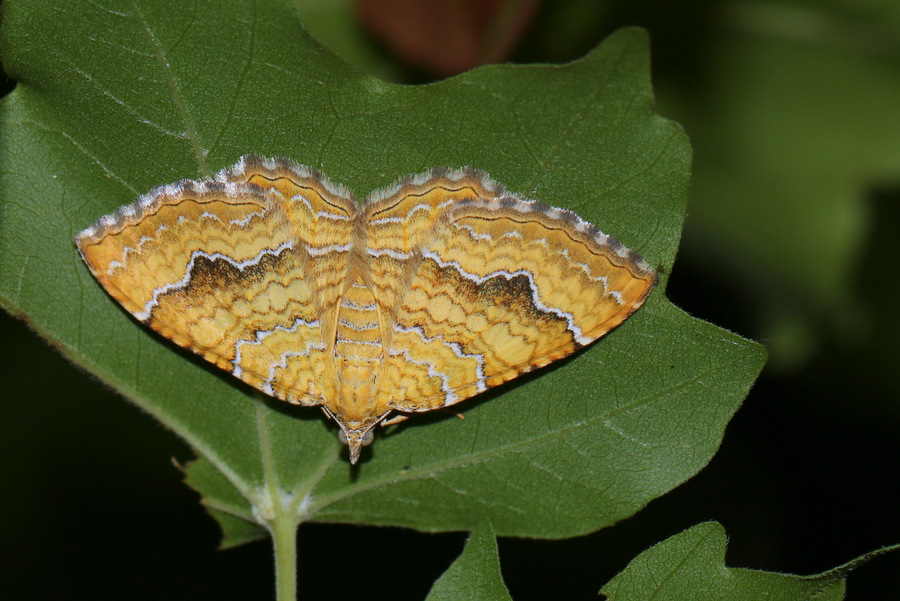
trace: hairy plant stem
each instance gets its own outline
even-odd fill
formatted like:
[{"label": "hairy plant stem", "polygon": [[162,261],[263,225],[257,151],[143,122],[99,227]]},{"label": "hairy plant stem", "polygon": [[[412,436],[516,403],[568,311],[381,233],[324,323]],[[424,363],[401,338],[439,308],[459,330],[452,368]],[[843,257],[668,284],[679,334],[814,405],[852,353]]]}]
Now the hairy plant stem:
[{"label": "hairy plant stem", "polygon": [[297,549],[296,542],[297,520],[290,516],[280,512],[268,526],[273,540],[276,578],[276,601],[297,601]]}]

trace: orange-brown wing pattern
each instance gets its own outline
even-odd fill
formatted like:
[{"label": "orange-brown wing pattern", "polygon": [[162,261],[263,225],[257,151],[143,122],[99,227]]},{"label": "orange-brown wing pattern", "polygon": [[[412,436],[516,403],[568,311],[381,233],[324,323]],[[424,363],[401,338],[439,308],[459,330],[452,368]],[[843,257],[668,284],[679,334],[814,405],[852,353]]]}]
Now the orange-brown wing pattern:
[{"label": "orange-brown wing pattern", "polygon": [[333,391],[333,364],[329,357],[329,315],[323,309],[332,297],[332,280],[342,278],[341,269],[346,270],[355,204],[318,175],[288,162],[246,157],[236,166],[219,174],[219,181],[186,181],[158,188],[101,220],[77,236],[76,243],[87,265],[106,290],[132,314],[158,332],[263,391],[284,400],[305,404],[322,404]]},{"label": "orange-brown wing pattern", "polygon": [[[385,323],[385,349],[381,381],[373,401],[379,415],[404,407],[433,405],[441,390],[452,390],[480,380],[481,357],[465,354],[458,345],[444,341],[438,336],[424,336],[419,322],[409,321],[401,325],[397,320],[402,310],[402,301],[409,295],[411,287],[419,285],[418,278],[428,276],[422,270],[423,252],[434,241],[435,233],[445,228],[450,207],[467,199],[493,197],[501,190],[498,185],[485,178],[476,177],[474,170],[458,171],[439,169],[430,172],[405,178],[393,187],[373,193],[365,204],[366,228],[365,247],[374,293]],[[450,297],[435,300],[435,309],[449,308],[453,301]],[[469,307],[457,307],[459,312]],[[431,319],[426,315],[419,320]],[[445,307],[436,307],[443,302]]]},{"label": "orange-brown wing pattern", "polygon": [[[340,300],[353,254],[353,238],[358,206],[349,191],[334,184],[319,172],[296,164],[286,159],[265,159],[246,155],[234,167],[219,174],[219,180],[241,182],[265,189],[276,198],[285,200],[288,237],[295,242],[294,252],[296,264],[301,267],[293,275],[295,288],[287,296],[292,302],[304,304],[303,312],[296,308],[285,313],[289,320],[288,329],[298,327],[293,338],[282,331],[260,330],[258,336],[276,336],[276,340],[284,339],[284,343],[273,352],[274,362],[266,363],[265,353],[261,351],[258,358],[260,368],[268,369],[263,391],[280,399],[299,404],[333,406],[337,400],[335,354],[335,331],[338,321]],[[255,340],[242,344],[242,348],[256,349]],[[277,286],[266,290],[281,295]],[[318,330],[314,336],[308,331],[312,329]]]},{"label": "orange-brown wing pattern", "polygon": [[391,213],[366,211],[383,220],[398,215],[405,232],[390,236],[390,251],[406,262],[392,273],[389,304],[392,308],[393,332],[385,359],[388,386],[379,388],[381,403],[402,412],[418,412],[451,405],[533,369],[563,357],[609,332],[640,307],[656,282],[656,274],[641,258],[573,213],[510,195],[480,172],[443,170],[417,178],[419,190],[392,204]]},{"label": "orange-brown wing pattern", "polygon": [[657,281],[655,273],[642,259],[571,212],[511,195],[481,171],[437,169],[404,179],[394,186],[372,194],[359,210],[350,193],[317,172],[285,160],[247,156],[212,180],[186,181],[157,188],[80,233],[75,241],[88,267],[105,289],[140,321],[266,393],[291,403],[322,406],[341,426],[354,463],[370,429],[392,411],[419,412],[450,405],[567,355],[607,333],[640,307]]}]

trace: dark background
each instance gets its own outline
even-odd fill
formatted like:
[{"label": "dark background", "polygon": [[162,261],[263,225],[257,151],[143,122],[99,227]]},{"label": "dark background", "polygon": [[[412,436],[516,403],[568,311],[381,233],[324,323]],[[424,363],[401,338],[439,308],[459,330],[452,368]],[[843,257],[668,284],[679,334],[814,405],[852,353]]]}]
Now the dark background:
[{"label": "dark background", "polygon": [[[651,30],[654,81],[662,114],[682,122],[696,147],[694,188],[682,251],[672,270],[667,296],[690,314],[766,343],[772,360],[729,427],[720,451],[702,473],[618,526],[584,537],[558,541],[500,539],[503,575],[514,599],[590,599],[640,551],[703,520],[721,521],[730,536],[727,565],[801,574],[820,573],[877,547],[900,542],[900,518],[895,490],[900,470],[900,373],[900,287],[894,274],[900,259],[900,162],[867,166],[865,149],[853,148],[854,132],[848,132],[845,162],[858,170],[858,192],[845,200],[862,222],[847,246],[847,263],[839,269],[837,292],[823,293],[759,260],[760,253],[710,232],[710,206],[727,216],[729,197],[711,198],[703,175],[728,172],[716,162],[717,142],[742,133],[711,129],[709,114],[727,125],[728,105],[717,106],[717,71],[709,66],[731,42],[767,45],[776,31],[816,60],[818,53],[842,53],[900,78],[900,46],[882,33],[900,31],[891,2],[868,2],[869,12],[849,9],[850,2],[772,2],[770,29],[761,32],[740,25],[741,2],[602,2],[567,0],[557,3],[509,2],[503,15],[492,1],[449,15],[439,2],[421,2],[434,10],[413,14],[398,1],[385,2],[374,13],[370,2],[359,2],[369,55],[346,58],[394,81],[424,82],[488,61],[563,61],[579,57],[620,26],[639,25]],[[69,363],[19,321],[0,313],[3,400],[0,404],[0,469],[4,484],[0,501],[0,596],[7,599],[219,599],[274,598],[273,567],[268,541],[217,553],[218,531],[171,461],[187,462],[193,453],[173,434]],[[430,535],[399,529],[306,524],[299,530],[299,598],[423,599],[432,583],[461,552],[466,533]],[[900,554],[893,553],[860,568],[848,578],[848,599],[900,600]],[[417,29],[463,23],[471,36],[448,45],[451,59],[401,47],[395,25],[406,17]],[[796,236],[819,236],[814,224],[831,205],[804,204],[800,197]],[[330,38],[328,19],[308,7],[310,31],[341,54],[339,37]],[[810,156],[799,179],[834,169]],[[851,103],[844,109],[863,120],[883,118]],[[791,246],[791,241],[773,235],[759,244]],[[811,38],[798,15],[821,27]],[[783,90],[788,103],[804,90]]]}]

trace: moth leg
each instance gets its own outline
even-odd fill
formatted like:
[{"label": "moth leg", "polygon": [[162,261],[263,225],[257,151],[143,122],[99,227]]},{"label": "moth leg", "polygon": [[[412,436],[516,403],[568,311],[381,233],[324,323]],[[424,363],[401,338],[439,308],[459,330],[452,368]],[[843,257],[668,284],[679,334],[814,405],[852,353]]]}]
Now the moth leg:
[{"label": "moth leg", "polygon": [[399,414],[389,419],[385,420],[381,422],[381,425],[386,427],[387,426],[397,424],[402,422],[408,419],[409,415]]}]

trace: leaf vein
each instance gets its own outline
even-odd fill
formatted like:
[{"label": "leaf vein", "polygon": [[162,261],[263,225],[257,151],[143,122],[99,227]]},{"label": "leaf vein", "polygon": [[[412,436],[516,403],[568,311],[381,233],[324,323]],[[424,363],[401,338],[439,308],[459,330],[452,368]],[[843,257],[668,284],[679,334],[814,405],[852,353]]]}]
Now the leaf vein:
[{"label": "leaf vein", "polygon": [[571,432],[581,428],[604,422],[613,416],[665,397],[690,385],[701,382],[704,376],[729,370],[739,364],[747,362],[749,358],[740,359],[713,367],[689,380],[678,383],[632,403],[616,408],[609,412],[572,424],[565,425],[551,432],[542,433],[502,446],[489,449],[480,453],[446,461],[440,464],[420,467],[403,473],[374,478],[368,482],[360,483],[354,487],[323,495],[312,501],[310,508],[311,513],[316,513],[323,508],[349,497],[371,490],[405,481],[433,477],[438,473],[486,463],[494,460],[502,454],[514,453],[545,441],[566,436]]},{"label": "leaf vein", "polygon": [[201,175],[208,175],[208,169],[206,161],[206,152],[202,149],[193,120],[187,107],[166,54],[159,40],[143,16],[139,11],[135,2],[131,0],[132,11],[142,28],[156,56],[158,64],[163,74],[172,99],[185,127],[185,136],[190,142],[194,158]]}]

